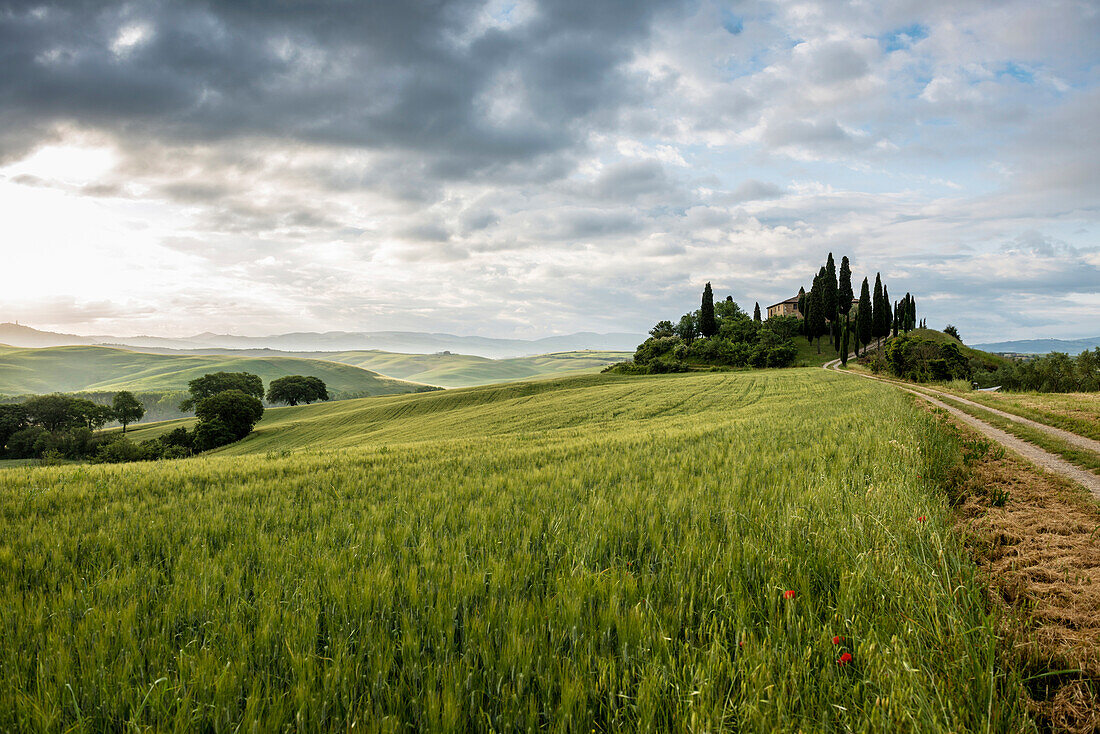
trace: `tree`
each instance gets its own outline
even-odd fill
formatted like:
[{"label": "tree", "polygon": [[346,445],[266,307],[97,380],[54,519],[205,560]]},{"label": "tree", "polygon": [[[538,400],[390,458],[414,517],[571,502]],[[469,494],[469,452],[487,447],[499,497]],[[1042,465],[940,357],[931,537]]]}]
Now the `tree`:
[{"label": "tree", "polygon": [[296,375],[279,378],[272,381],[267,392],[267,402],[281,402],[291,406],[301,403],[309,404],[316,401],[327,401],[329,397],[325,383],[317,377]]},{"label": "tree", "polygon": [[696,338],[697,334],[696,318],[693,314],[689,313],[682,316],[676,328],[676,335],[688,345]]},{"label": "tree", "polygon": [[886,336],[886,326],[884,322],[883,289],[880,275],[877,272],[872,299],[872,333],[873,337],[880,338]]},{"label": "tree", "polygon": [[761,321],[761,313],[760,306],[758,302],[755,303],[754,313],[753,317],[754,321],[759,322]]},{"label": "tree", "polygon": [[195,413],[199,420],[196,433],[204,422],[220,421],[233,437],[233,440],[238,440],[248,435],[264,413],[263,403],[256,396],[234,389],[219,392],[211,396],[198,401],[195,405]]},{"label": "tree", "polygon": [[846,316],[850,313],[852,301],[854,297],[851,280],[851,271],[848,257],[844,256],[841,263],[838,287],[838,312]]},{"label": "tree", "polygon": [[[674,335],[674,326],[670,320],[663,320],[658,322],[648,333],[652,336],[658,338],[668,337]],[[273,381],[272,386],[275,385]]]},{"label": "tree", "polygon": [[873,311],[869,286],[868,279],[864,278],[861,288],[861,290],[857,313],[857,342],[866,345],[870,343],[873,337]]},{"label": "tree", "polygon": [[831,251],[828,256],[825,268],[825,278],[823,282],[823,303],[826,319],[833,323],[837,317],[839,304],[838,302],[839,292],[835,262]]},{"label": "tree", "polygon": [[954,325],[949,324],[944,328],[943,332],[951,336],[957,340],[961,341],[961,337],[957,329]]},{"label": "tree", "polygon": [[90,401],[58,393],[31,397],[23,405],[29,424],[40,426],[51,433],[79,428],[95,429],[101,427],[112,417],[110,407],[100,406]]},{"label": "tree", "polygon": [[890,335],[891,327],[894,318],[887,286],[883,285],[882,307],[883,311],[882,324],[882,328],[883,332],[881,336],[885,338]]},{"label": "tree", "polygon": [[721,324],[729,320],[745,318],[746,315],[732,297],[728,295],[726,299],[715,304],[715,318],[721,331]]},{"label": "tree", "polygon": [[838,321],[840,315],[844,315],[844,323],[842,327],[841,348],[841,353],[842,364],[846,365],[848,356],[850,324],[850,314],[853,297],[850,263],[847,256],[843,256],[841,262],[838,286],[837,301]]},{"label": "tree", "polygon": [[817,340],[817,350],[820,355],[820,337],[826,333],[826,315],[824,300],[824,279],[820,273],[812,287],[808,297],[810,316],[806,319],[809,323],[809,333]]},{"label": "tree", "polygon": [[800,314],[805,318],[806,312],[806,293],[804,287],[800,287],[798,295],[798,302],[797,307]]},{"label": "tree", "polygon": [[848,328],[847,319],[843,328],[843,332],[841,342],[841,348],[840,357],[842,365],[846,365],[848,360],[849,348],[849,333],[850,329]]},{"label": "tree", "polygon": [[704,338],[708,338],[717,333],[717,324],[715,318],[712,287],[710,282],[707,282],[703,291],[699,321],[699,332]]},{"label": "tree", "polygon": [[112,404],[115,419],[122,424],[123,432],[125,434],[128,424],[139,421],[145,415],[145,409],[142,403],[129,391],[120,391],[114,396]]},{"label": "tree", "polygon": [[11,436],[29,426],[27,414],[23,405],[17,404],[0,404],[0,452],[4,448]]},{"label": "tree", "polygon": [[199,401],[225,391],[236,390],[260,400],[264,398],[264,390],[261,378],[257,375],[245,372],[230,373],[226,372],[209,373],[190,381],[188,385],[190,396],[181,403],[179,407],[181,411],[188,411],[195,407]]}]

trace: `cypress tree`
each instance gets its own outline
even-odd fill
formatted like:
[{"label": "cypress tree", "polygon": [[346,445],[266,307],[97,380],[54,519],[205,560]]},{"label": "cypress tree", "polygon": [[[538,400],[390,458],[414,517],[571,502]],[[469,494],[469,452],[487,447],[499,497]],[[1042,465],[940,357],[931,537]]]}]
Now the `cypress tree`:
[{"label": "cypress tree", "polygon": [[828,254],[827,263],[825,267],[825,276],[823,284],[823,298],[826,317],[831,322],[836,321],[838,310],[838,288],[836,268],[832,252]]},{"label": "cypress tree", "polygon": [[883,337],[890,337],[891,325],[894,318],[887,286],[883,285],[883,293],[882,302],[884,314],[883,317]]},{"label": "cypress tree", "polygon": [[760,307],[758,302],[755,303],[754,313],[753,317],[755,322],[761,322],[761,312]]},{"label": "cypress tree", "polygon": [[842,343],[842,361],[846,364],[848,353],[849,344],[850,314],[853,295],[850,264],[847,256],[842,256],[839,276],[837,300],[838,315],[844,315]]},{"label": "cypress tree", "polygon": [[824,302],[824,279],[823,274],[816,279],[809,295],[811,318],[811,332],[817,340],[817,353],[821,353],[820,337],[826,333],[826,314]]},{"label": "cypress tree", "polygon": [[849,314],[853,297],[853,292],[851,280],[851,271],[848,257],[844,256],[841,263],[837,296],[838,304],[838,312],[846,316]]},{"label": "cypress tree", "polygon": [[813,306],[810,294],[804,294],[803,299],[803,310],[802,331],[808,342],[812,342],[814,337],[812,328],[813,314]]},{"label": "cypress tree", "polygon": [[875,338],[879,338],[885,335],[883,319],[884,315],[883,302],[883,291],[880,274],[876,274],[876,281],[874,287],[872,298],[872,333]]},{"label": "cypress tree", "polygon": [[703,292],[700,313],[700,320],[699,327],[701,335],[706,339],[717,333],[717,326],[715,318],[712,288],[710,282],[707,282]]},{"label": "cypress tree", "polygon": [[798,310],[801,315],[805,318],[806,312],[806,293],[804,287],[800,287],[798,295]]},{"label": "cypress tree", "polygon": [[873,337],[873,310],[868,279],[864,278],[862,285],[861,290],[857,313],[857,327],[858,331],[857,340],[864,345],[869,344]]}]

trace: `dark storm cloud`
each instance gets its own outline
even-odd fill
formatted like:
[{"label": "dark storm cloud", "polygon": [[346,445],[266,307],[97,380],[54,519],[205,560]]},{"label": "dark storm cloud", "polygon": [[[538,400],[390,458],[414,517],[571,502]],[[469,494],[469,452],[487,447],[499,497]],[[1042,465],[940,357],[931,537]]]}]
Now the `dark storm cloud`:
[{"label": "dark storm cloud", "polygon": [[205,141],[254,136],[427,154],[434,175],[463,179],[479,170],[532,159],[577,145],[583,138],[586,120],[608,115],[637,92],[621,65],[630,59],[664,0],[546,1],[530,17],[513,25],[478,27],[488,10],[477,1],[374,0],[366,3],[170,2],[138,4],[79,2],[30,3],[10,2],[0,5],[0,120],[7,131],[0,155],[16,153],[59,122],[74,121],[129,135]]}]

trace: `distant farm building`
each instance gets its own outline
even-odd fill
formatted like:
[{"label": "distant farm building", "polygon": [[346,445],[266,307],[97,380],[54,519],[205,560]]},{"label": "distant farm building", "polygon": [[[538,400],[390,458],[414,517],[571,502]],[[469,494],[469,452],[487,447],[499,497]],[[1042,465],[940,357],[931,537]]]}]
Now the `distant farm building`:
[{"label": "distant farm building", "polygon": [[798,309],[798,303],[799,299],[797,295],[767,307],[767,315],[769,319],[775,316],[796,316],[798,319],[804,317]]}]

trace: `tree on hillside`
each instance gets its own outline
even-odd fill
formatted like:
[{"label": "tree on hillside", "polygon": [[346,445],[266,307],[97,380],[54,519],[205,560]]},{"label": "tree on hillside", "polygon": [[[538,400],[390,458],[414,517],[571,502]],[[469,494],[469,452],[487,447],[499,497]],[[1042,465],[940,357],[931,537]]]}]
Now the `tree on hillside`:
[{"label": "tree on hillside", "polygon": [[869,284],[867,278],[864,278],[861,288],[861,290],[857,313],[857,341],[864,346],[870,344],[873,337],[873,311]]},{"label": "tree on hillside", "polygon": [[881,281],[881,276],[877,272],[872,298],[872,337],[879,338],[885,336],[885,325],[883,321],[884,314],[883,301],[883,289]]},{"label": "tree on hillside", "polygon": [[138,421],[145,415],[145,407],[130,391],[121,391],[116,393],[113,399],[112,404],[115,419],[122,425],[122,432],[125,433],[128,425]]},{"label": "tree on hillside", "polygon": [[716,321],[720,331],[722,323],[730,320],[744,318],[746,315],[730,295],[726,299],[716,303],[714,308]]},{"label": "tree on hillside", "polygon": [[676,335],[689,345],[694,341],[698,333],[696,319],[693,314],[689,313],[682,316],[676,328]]},{"label": "tree on hillside", "polygon": [[100,428],[114,417],[111,407],[98,405],[88,400],[56,393],[32,397],[22,404],[29,423],[39,426],[52,433],[82,428],[93,430]]},{"label": "tree on hillside", "polygon": [[853,297],[850,263],[847,256],[843,256],[841,263],[839,275],[837,301],[838,321],[840,316],[844,316],[844,322],[842,326],[841,348],[842,354],[842,363],[846,365],[849,346],[850,314]]},{"label": "tree on hillside", "polygon": [[235,441],[247,436],[262,416],[264,411],[262,402],[254,396],[235,389],[223,391],[198,401],[195,406],[195,412],[200,426],[204,423],[220,424],[226,428]]},{"label": "tree on hillside", "polygon": [[309,404],[316,401],[328,401],[329,397],[325,383],[319,377],[294,375],[280,378],[272,381],[267,392],[267,400],[272,403],[279,402],[292,406],[302,403]]},{"label": "tree on hillside", "polygon": [[846,365],[848,360],[849,350],[850,329],[846,319],[846,321],[842,327],[842,331],[840,357],[842,365]]},{"label": "tree on hillside", "polygon": [[219,372],[206,374],[189,382],[188,387],[191,396],[180,404],[179,409],[184,412],[190,411],[199,401],[228,390],[237,390],[258,400],[262,400],[264,396],[264,390],[261,378],[257,375],[245,372]]},{"label": "tree on hillside", "polygon": [[943,329],[944,333],[950,335],[955,339],[961,341],[961,337],[957,329],[954,325],[949,324]]},{"label": "tree on hillside", "polygon": [[710,282],[707,282],[703,292],[700,311],[699,326],[699,332],[704,338],[708,338],[717,333],[717,326],[715,318],[712,287]]},{"label": "tree on hillside", "polygon": [[884,313],[882,318],[883,338],[890,336],[891,327],[893,320],[893,312],[891,307],[891,303],[887,287],[884,283],[883,288],[882,304]]},{"label": "tree on hillside", "polygon": [[835,322],[838,314],[838,298],[839,292],[835,262],[831,251],[828,256],[825,268],[825,277],[823,283],[823,304],[826,318],[831,322]]},{"label": "tree on hillside", "polygon": [[842,259],[839,276],[838,291],[838,313],[847,316],[850,311],[853,298],[853,290],[851,280],[851,271],[848,257],[844,256]]},{"label": "tree on hillside", "polygon": [[807,319],[810,338],[817,339],[817,353],[821,353],[820,337],[826,333],[826,314],[824,302],[824,278],[822,273],[815,280],[808,297],[810,315]]},{"label": "tree on hillside", "polygon": [[16,433],[29,427],[28,417],[25,408],[19,404],[0,404],[0,454],[7,444],[9,438]]},{"label": "tree on hillside", "polygon": [[760,306],[758,302],[755,303],[753,318],[755,322],[761,322],[761,313]]},{"label": "tree on hillside", "polygon": [[648,332],[651,336],[660,338],[673,336],[675,327],[670,320],[661,320]]}]

